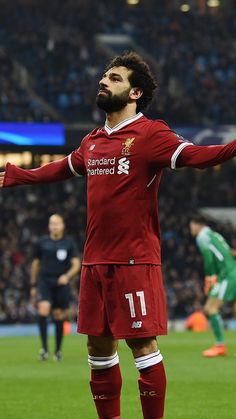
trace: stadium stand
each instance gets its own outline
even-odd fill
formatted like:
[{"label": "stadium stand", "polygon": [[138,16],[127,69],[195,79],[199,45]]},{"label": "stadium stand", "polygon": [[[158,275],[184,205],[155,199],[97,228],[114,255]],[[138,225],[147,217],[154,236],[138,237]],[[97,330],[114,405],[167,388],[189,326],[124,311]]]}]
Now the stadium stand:
[{"label": "stadium stand", "polygon": [[48,112],[48,105],[44,103],[41,98],[37,97],[29,87],[27,82],[28,76],[27,72],[23,66],[13,60],[8,51],[0,45],[0,121],[29,121],[44,121],[44,122],[55,119],[53,116],[54,112]]},{"label": "stadium stand", "polygon": [[[20,0],[16,3],[6,2],[1,3],[1,17],[0,44],[7,46],[9,57],[30,73],[30,82],[36,92],[54,108],[65,121],[87,121],[93,119],[99,123],[102,116],[94,109],[93,100],[104,63],[112,51],[96,42],[96,34],[116,35],[125,34],[131,38],[134,46],[150,58],[157,71],[159,81],[160,93],[151,113],[157,114],[173,124],[185,123],[192,124],[209,124],[213,123],[226,124],[234,123],[234,86],[236,81],[235,52],[236,19],[234,14],[204,15],[177,12],[165,14],[159,6],[157,14],[155,7],[147,8],[141,3],[135,8],[128,6],[124,1],[110,2],[103,0],[94,7],[93,2],[65,2],[58,8],[56,1],[47,2],[43,0],[38,1],[36,9],[33,1]],[[44,115],[35,111],[38,119]]]}]

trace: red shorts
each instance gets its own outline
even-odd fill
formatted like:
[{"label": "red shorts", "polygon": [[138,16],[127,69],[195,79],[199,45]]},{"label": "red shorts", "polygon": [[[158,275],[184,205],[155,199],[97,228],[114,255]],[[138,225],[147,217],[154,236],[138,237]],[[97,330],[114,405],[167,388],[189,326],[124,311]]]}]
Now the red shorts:
[{"label": "red shorts", "polygon": [[161,267],[156,265],[95,265],[91,266],[82,266],[78,318],[78,332],[89,335],[96,336],[112,336],[116,339],[122,339],[148,337],[167,334],[167,321],[165,297],[163,287]]}]

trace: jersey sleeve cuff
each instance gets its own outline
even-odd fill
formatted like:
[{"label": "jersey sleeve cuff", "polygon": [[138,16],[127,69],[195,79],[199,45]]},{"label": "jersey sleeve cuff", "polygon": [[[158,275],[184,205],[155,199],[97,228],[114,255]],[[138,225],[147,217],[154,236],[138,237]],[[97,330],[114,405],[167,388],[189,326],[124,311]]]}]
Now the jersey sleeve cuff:
[{"label": "jersey sleeve cuff", "polygon": [[194,144],[188,142],[184,142],[180,144],[177,148],[173,154],[171,158],[171,169],[176,169],[176,162],[178,157],[184,148],[188,146],[189,146]]},{"label": "jersey sleeve cuff", "polygon": [[78,176],[82,176],[77,172],[76,171],[73,166],[72,161],[72,155],[71,153],[68,157],[68,164],[71,171],[74,175],[75,176],[80,177]]}]

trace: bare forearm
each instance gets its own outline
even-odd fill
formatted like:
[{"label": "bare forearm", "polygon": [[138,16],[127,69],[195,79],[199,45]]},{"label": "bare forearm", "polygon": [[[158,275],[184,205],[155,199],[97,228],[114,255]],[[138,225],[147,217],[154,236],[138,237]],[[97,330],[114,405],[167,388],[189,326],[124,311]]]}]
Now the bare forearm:
[{"label": "bare forearm", "polygon": [[76,274],[77,275],[80,270],[81,265],[80,260],[79,258],[73,258],[71,261],[71,267],[66,273],[66,275],[68,278],[69,279],[73,278]]},{"label": "bare forearm", "polygon": [[35,286],[37,284],[37,280],[40,268],[40,260],[38,259],[34,259],[31,266],[30,277],[30,282],[31,286]]},{"label": "bare forearm", "polygon": [[63,274],[59,276],[58,280],[58,284],[60,285],[64,285],[68,284],[71,279],[79,272],[81,264],[80,261],[80,259],[76,257],[71,259],[71,267],[68,271]]}]

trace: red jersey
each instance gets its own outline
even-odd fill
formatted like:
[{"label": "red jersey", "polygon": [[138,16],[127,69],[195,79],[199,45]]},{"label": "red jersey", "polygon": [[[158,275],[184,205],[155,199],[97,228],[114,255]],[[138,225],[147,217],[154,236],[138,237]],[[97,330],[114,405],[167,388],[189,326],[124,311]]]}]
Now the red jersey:
[{"label": "red jersey", "polygon": [[193,167],[202,169],[220,164],[236,156],[236,140],[224,145],[199,146],[191,144],[177,135],[162,121],[153,121],[148,119],[140,113],[133,117],[123,121],[111,129],[107,126],[95,129],[82,140],[81,147],[65,158],[35,169],[23,169],[7,162],[2,187],[10,187],[18,185],[55,182],[71,178],[75,175],[88,175],[88,213],[87,236],[84,254],[84,264],[160,264],[160,234],[157,203],[157,194],[163,168],[168,167],[175,168],[177,161],[178,167]]},{"label": "red jersey", "polygon": [[135,116],[122,122],[113,128],[105,127],[96,129],[84,138],[79,149],[73,152],[69,157],[70,168],[73,173],[81,175],[87,174],[87,193],[88,219],[83,263],[87,265],[92,264],[161,264],[160,247],[160,232],[158,215],[157,194],[163,167],[175,167],[176,159],[183,149],[190,144],[179,137],[162,121],[151,121],[140,113]]}]

